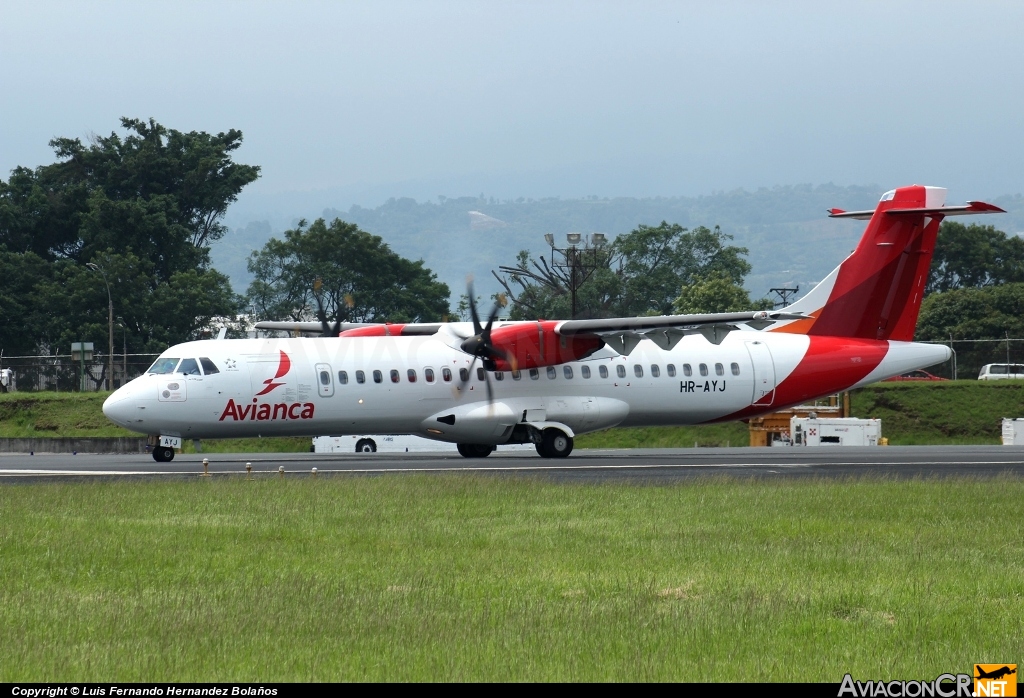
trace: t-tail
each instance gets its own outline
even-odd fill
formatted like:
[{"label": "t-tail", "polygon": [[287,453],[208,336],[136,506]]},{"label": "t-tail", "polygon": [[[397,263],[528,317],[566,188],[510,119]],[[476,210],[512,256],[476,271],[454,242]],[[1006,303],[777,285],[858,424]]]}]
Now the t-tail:
[{"label": "t-tail", "polygon": [[949,215],[969,215],[1005,212],[994,205],[972,201],[962,206],[945,206],[946,189],[915,185],[892,190],[883,195],[874,211],[846,211],[831,208],[830,217],[870,220],[855,251],[810,292],[787,308],[787,312],[800,312],[810,317],[774,327],[773,331],[877,340],[912,341],[941,221]]}]

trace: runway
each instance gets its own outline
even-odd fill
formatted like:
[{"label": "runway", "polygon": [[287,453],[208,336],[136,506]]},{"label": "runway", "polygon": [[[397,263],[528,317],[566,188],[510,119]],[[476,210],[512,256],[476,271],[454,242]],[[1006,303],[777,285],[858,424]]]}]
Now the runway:
[{"label": "runway", "polygon": [[216,477],[247,477],[246,463],[251,464],[253,478],[281,477],[281,467],[285,477],[311,477],[315,467],[317,477],[394,475],[431,473],[472,474],[546,478],[554,480],[664,482],[720,477],[798,478],[807,477],[843,478],[869,476],[904,478],[1024,476],[1024,447],[988,446],[896,446],[867,448],[744,448],[577,450],[567,460],[545,459],[525,452],[496,453],[485,459],[466,459],[450,453],[348,454],[180,454],[170,463],[157,463],[148,455],[39,454],[35,455],[0,454],[0,483],[8,484],[57,480],[91,480],[99,478],[191,478],[203,473],[202,458],[209,459],[209,473]]}]

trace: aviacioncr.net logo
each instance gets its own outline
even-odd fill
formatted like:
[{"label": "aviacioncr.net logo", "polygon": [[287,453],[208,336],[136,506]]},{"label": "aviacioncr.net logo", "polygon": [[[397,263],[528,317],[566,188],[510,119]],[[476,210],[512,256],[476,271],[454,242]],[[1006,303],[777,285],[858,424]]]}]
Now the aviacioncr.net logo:
[{"label": "aviacioncr.net logo", "polygon": [[850,696],[856,698],[873,698],[882,696],[890,698],[955,698],[972,698],[972,677],[968,674],[955,674],[944,673],[931,681],[909,680],[881,680],[855,681],[849,673],[844,677],[837,697]]}]

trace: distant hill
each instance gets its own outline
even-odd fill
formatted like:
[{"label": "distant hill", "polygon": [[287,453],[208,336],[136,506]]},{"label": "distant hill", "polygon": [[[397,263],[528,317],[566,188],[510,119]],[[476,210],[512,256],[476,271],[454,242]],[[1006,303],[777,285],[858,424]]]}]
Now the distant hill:
[{"label": "distant hill", "polygon": [[[528,248],[536,254],[546,250],[543,234],[552,232],[560,243],[567,232],[602,232],[612,238],[641,224],[656,225],[663,220],[688,227],[720,225],[723,231],[734,236],[735,243],[748,248],[753,271],[745,283],[754,298],[764,296],[770,287],[799,285],[802,294],[829,272],[854,248],[865,223],[828,219],[825,210],[834,206],[849,210],[873,208],[884,189],[877,186],[827,186],[802,185],[723,192],[697,197],[546,199],[499,200],[482,197],[440,198],[422,203],[410,198],[391,199],[376,208],[353,206],[346,211],[327,209],[322,214],[326,219],[341,218],[383,238],[399,255],[422,260],[451,288],[453,303],[464,290],[467,273],[475,276],[478,295],[487,295],[499,289],[490,272],[501,264],[512,264],[517,251]],[[235,290],[243,294],[251,279],[245,267],[248,254],[284,231],[260,220],[232,230],[212,248],[213,265],[231,277]],[[985,221],[1013,234],[1024,230],[1024,200],[1020,195],[1000,197],[992,201],[1012,214]]]}]

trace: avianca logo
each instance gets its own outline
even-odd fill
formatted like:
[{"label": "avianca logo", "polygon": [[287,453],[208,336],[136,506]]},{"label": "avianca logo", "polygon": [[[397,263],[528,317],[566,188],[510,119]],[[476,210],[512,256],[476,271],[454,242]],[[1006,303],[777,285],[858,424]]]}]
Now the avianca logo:
[{"label": "avianca logo", "polygon": [[218,421],[223,421],[229,418],[234,421],[246,421],[303,420],[314,418],[314,404],[309,402],[303,403],[297,402],[290,404],[286,403],[270,404],[258,404],[254,397],[252,405],[241,405],[230,399]]},{"label": "avianca logo", "polygon": [[282,350],[280,350],[280,357],[278,369],[274,376],[263,381],[266,387],[255,395],[259,396],[266,394],[278,387],[285,384],[282,382],[274,382],[288,373],[291,367],[291,362],[289,356]]}]

